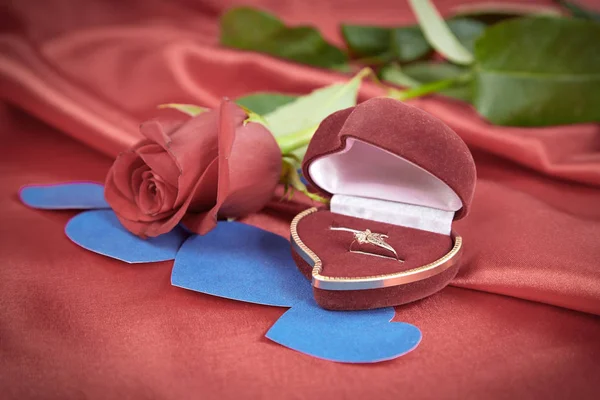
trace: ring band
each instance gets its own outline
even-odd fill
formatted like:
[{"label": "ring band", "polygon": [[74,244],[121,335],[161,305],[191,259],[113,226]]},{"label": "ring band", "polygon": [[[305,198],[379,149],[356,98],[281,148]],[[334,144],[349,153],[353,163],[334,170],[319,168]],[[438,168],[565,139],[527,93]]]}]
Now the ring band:
[{"label": "ring band", "polygon": [[[385,234],[375,233],[368,229],[364,231],[356,230],[344,227],[335,227],[331,226],[329,230],[350,232],[354,234],[354,239],[350,245],[348,250],[353,253],[355,253],[372,256],[390,259],[394,259],[400,262],[405,262],[400,259],[395,249],[385,241],[389,236]],[[373,253],[366,252],[358,250],[353,250],[353,245],[357,242],[360,244],[370,244],[384,249],[394,254],[394,257]]]}]

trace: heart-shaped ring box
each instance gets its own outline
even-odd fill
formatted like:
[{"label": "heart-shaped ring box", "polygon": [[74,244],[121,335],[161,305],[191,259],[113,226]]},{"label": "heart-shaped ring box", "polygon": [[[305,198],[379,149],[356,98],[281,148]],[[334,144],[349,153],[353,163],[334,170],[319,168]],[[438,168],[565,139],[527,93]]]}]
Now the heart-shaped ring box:
[{"label": "heart-shaped ring box", "polygon": [[[461,237],[452,230],[452,222],[467,215],[473,196],[476,180],[475,164],[467,146],[455,132],[438,119],[419,109],[389,98],[374,98],[354,107],[335,112],[322,122],[309,145],[303,164],[304,176],[318,193],[331,199],[329,208],[312,208],[297,215],[291,224],[292,252],[295,262],[306,277],[312,281],[314,296],[320,307],[335,310],[360,310],[405,304],[428,296],[444,288],[457,274],[463,244]],[[355,233],[343,229],[384,234],[384,242],[393,248],[357,240]]]}]

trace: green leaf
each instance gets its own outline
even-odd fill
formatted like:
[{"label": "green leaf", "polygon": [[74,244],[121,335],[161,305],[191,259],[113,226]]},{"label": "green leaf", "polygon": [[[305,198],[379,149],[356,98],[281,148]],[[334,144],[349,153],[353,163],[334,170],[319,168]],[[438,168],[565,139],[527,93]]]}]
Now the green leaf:
[{"label": "green leaf", "polygon": [[295,100],[299,96],[280,93],[270,92],[259,92],[257,93],[253,93],[249,95],[243,96],[235,100],[237,104],[251,110],[256,113],[262,115],[269,113],[282,106]]},{"label": "green leaf", "polygon": [[466,18],[485,23],[487,25],[492,25],[507,19],[523,16],[560,16],[561,14],[555,7],[532,3],[512,3],[503,1],[501,2],[489,2],[462,4],[454,8],[454,17]]},{"label": "green leaf", "polygon": [[473,61],[473,55],[460,42],[450,29],[435,7],[432,4],[430,0],[410,0],[410,3],[426,38],[429,44],[447,59],[458,64],[471,64]]},{"label": "green leaf", "polygon": [[318,89],[305,96],[297,96],[278,93],[256,93],[237,99],[236,103],[246,109],[249,113],[249,120],[264,124],[275,136],[285,157],[301,160],[306,150],[306,146],[322,120],[335,111],[356,105],[356,100],[362,79],[374,73],[366,67],[350,80],[344,83],[338,83]]},{"label": "green leaf", "polygon": [[474,51],[475,41],[482,35],[486,28],[485,24],[477,20],[464,18],[458,18],[447,21],[448,26],[452,32],[463,46],[471,53]]},{"label": "green leaf", "polygon": [[586,19],[598,22],[600,22],[600,13],[594,12],[586,9],[573,2],[569,1],[556,0],[557,4],[558,3],[570,11],[573,16],[579,18]]},{"label": "green leaf", "polygon": [[358,92],[362,79],[373,72],[368,69],[364,69],[352,79],[344,83],[338,83],[318,89],[289,103],[282,106],[264,116],[269,128],[276,138],[284,154],[289,153],[288,149],[295,150],[294,154],[300,158],[304,156],[307,144],[323,119],[337,111],[356,105]]},{"label": "green leaf", "polygon": [[471,74],[469,69],[452,64],[446,63],[424,62],[418,62],[402,67],[395,65],[388,65],[381,70],[382,79],[392,83],[407,87],[409,89],[401,90],[393,90],[388,93],[389,96],[403,101],[412,98],[435,93],[459,99],[465,101],[470,102],[472,98],[471,79]]},{"label": "green leaf", "polygon": [[463,75],[469,71],[469,68],[464,67],[445,62],[420,62],[416,63],[413,63],[404,67],[403,69],[406,74],[416,80],[423,83],[436,81],[438,80],[455,78],[459,76]]},{"label": "green leaf", "polygon": [[425,38],[420,28],[421,27],[415,26],[396,28],[392,30],[391,37],[391,51],[397,61],[408,62],[416,60],[423,57],[431,51],[431,47]]},{"label": "green leaf", "polygon": [[475,55],[477,61],[474,103],[479,112],[494,124],[522,126],[540,126],[600,121],[600,39],[600,25],[590,21],[562,18],[521,18],[503,22],[487,29],[484,35],[476,42]]},{"label": "green leaf", "polygon": [[[418,25],[392,28],[355,25],[342,25],[341,31],[345,41],[353,56],[360,58],[364,62],[370,64],[384,64],[394,60],[406,63],[420,59],[427,55],[432,49]],[[460,42],[468,49],[472,50],[476,39],[482,34],[486,26],[481,22],[464,18],[448,20],[448,26]]]},{"label": "green leaf", "polygon": [[390,51],[391,29],[383,27],[341,24],[341,33],[348,48],[353,56],[361,58],[380,56],[387,54],[391,55]]},{"label": "green leaf", "polygon": [[379,72],[379,74],[382,80],[401,86],[405,87],[412,88],[420,86],[424,82],[417,80],[405,73],[405,69],[397,64],[390,64],[383,67]]},{"label": "green leaf", "polygon": [[364,63],[373,64],[383,64],[395,60],[403,62],[408,62],[413,61],[424,56],[432,50],[418,26],[414,26],[390,28],[372,26],[352,25],[342,25],[341,29],[342,35],[352,55],[361,59]]},{"label": "green leaf", "polygon": [[175,109],[192,117],[201,114],[209,109],[195,105],[187,104],[171,103],[166,104],[158,105],[158,108],[168,108]]},{"label": "green leaf", "polygon": [[472,101],[472,86],[470,80],[463,80],[462,78],[469,73],[469,69],[467,68],[448,63],[428,62],[417,62],[405,66],[401,68],[396,65],[387,65],[381,72],[382,79],[398,85],[414,88],[429,83],[450,80],[458,81],[449,88],[441,90],[436,93],[468,102]]},{"label": "green leaf", "polygon": [[347,63],[347,56],[342,50],[326,42],[317,30],[309,26],[288,27],[273,15],[262,11],[247,7],[238,7],[230,10],[221,17],[221,44],[238,49],[255,51],[290,60],[320,67],[333,68],[339,68]]}]

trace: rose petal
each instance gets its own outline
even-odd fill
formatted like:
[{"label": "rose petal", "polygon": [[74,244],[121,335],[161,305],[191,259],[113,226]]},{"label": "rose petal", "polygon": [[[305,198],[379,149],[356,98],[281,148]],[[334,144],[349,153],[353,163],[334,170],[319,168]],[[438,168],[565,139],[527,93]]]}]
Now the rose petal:
[{"label": "rose petal", "polygon": [[140,191],[137,199],[137,203],[140,211],[147,215],[155,216],[162,207],[161,191],[153,177],[152,171],[148,171],[142,175],[144,175],[143,181],[140,187]]},{"label": "rose petal", "polygon": [[[250,207],[244,206],[242,212],[249,208],[255,211],[265,205],[271,197],[279,178],[281,166],[281,156],[278,145],[270,132],[260,124],[247,123],[244,127],[243,122],[246,116],[243,110],[232,102],[226,100],[221,103],[219,111],[220,116],[219,131],[219,165],[216,202],[210,210],[202,213],[186,215],[183,221],[189,229],[199,234],[204,234],[211,230],[215,225],[222,206],[232,194],[231,188],[234,193],[238,193],[241,203],[248,203]],[[235,147],[240,155],[247,155],[251,154],[252,162],[259,162],[255,165],[246,163],[247,159],[239,156],[234,163],[230,157]],[[261,173],[236,174],[233,187],[230,181],[230,169],[232,165],[236,165],[235,172],[248,170]],[[255,169],[256,165],[265,165],[261,161],[265,155],[267,159],[267,168]],[[239,190],[243,187],[247,188],[258,187],[261,192]],[[247,148],[246,145],[252,143],[255,139],[259,141],[259,146]],[[237,132],[241,132],[242,143],[238,144]],[[265,144],[267,150],[266,155],[262,145]],[[268,181],[264,184],[260,183],[264,179]],[[276,179],[271,178],[275,171]],[[261,175],[264,171],[267,175]],[[250,193],[250,197],[245,196]]]},{"label": "rose petal", "polygon": [[161,201],[162,206],[158,212],[162,213],[174,209],[174,205],[177,195],[177,188],[162,179],[159,175],[153,174],[153,178],[159,190]]},{"label": "rose petal", "polygon": [[[153,215],[147,215],[139,209],[137,202],[137,196],[125,197],[122,192],[117,189],[116,186],[115,169],[111,167],[105,183],[105,197],[110,206],[121,219],[135,221],[151,221],[163,219],[172,213],[172,209],[167,212],[163,212]],[[143,170],[145,166],[143,163],[138,172],[140,178],[145,171]],[[126,176],[127,180],[130,180],[131,176]],[[136,192],[139,194],[139,186]],[[118,178],[123,179],[123,175]]]},{"label": "rose petal", "polygon": [[[166,154],[170,156],[180,175],[183,170],[176,156],[173,152],[171,147],[172,141],[170,135],[175,133],[179,128],[186,123],[182,121],[159,121],[155,119],[142,123],[140,126],[140,132],[148,138],[148,142],[157,144],[163,149]],[[136,145],[136,149],[140,147]]]},{"label": "rose petal", "polygon": [[[148,222],[141,222],[125,219],[118,215],[120,221],[127,229],[138,236],[147,237],[154,237],[170,231],[181,221],[187,211],[193,196],[189,196],[175,213],[162,219]],[[216,177],[218,172],[218,163],[215,159],[208,167],[192,189],[192,193],[201,190],[205,190],[212,193],[216,192],[217,181]],[[205,225],[211,225],[211,230],[216,224],[216,214],[213,218],[206,218]]]},{"label": "rose petal", "polygon": [[171,141],[170,135],[181,127],[186,122],[182,121],[160,121],[155,119],[144,122],[140,126],[140,132],[151,141],[158,144],[166,150],[167,150],[170,145]]},{"label": "rose petal", "polygon": [[161,177],[172,185],[177,185],[181,173],[177,161],[159,145],[152,143],[144,143],[135,147],[135,151],[139,156],[155,174]]},{"label": "rose petal", "polygon": [[228,160],[235,138],[236,127],[242,124],[245,116],[243,110],[228,100],[224,100],[221,104],[219,110],[218,153],[218,159],[216,160],[218,167],[216,201],[210,210],[185,218],[185,223],[188,228],[193,231],[200,234],[204,234],[211,230],[216,224],[218,211],[224,201],[229,191],[229,167]]},{"label": "rose petal", "polygon": [[141,215],[135,200],[139,188],[134,191],[131,184],[131,178],[135,171],[143,171],[146,167],[142,160],[132,151],[128,151],[120,154],[107,175],[104,194],[107,201],[113,210],[119,213],[125,218],[139,220]]},{"label": "rose petal", "polygon": [[223,101],[220,108],[219,150],[219,176],[217,201],[211,212],[223,216],[240,216],[261,209],[271,198],[281,175],[281,152],[273,136],[263,125],[255,123],[242,124],[246,115],[242,109],[230,101]]},{"label": "rose petal", "polygon": [[219,210],[219,216],[226,217],[239,217],[262,209],[272,198],[281,174],[281,151],[272,134],[261,124],[249,123],[237,128],[235,141],[228,159],[229,177],[228,193],[224,194],[225,198]]},{"label": "rose petal", "polygon": [[143,181],[143,173],[151,173],[149,168],[146,164],[142,164],[131,172],[130,179],[130,190],[133,195],[134,200],[137,202],[137,198],[139,195],[140,187]]},{"label": "rose petal", "polygon": [[144,161],[140,159],[136,153],[129,149],[128,151],[122,152],[117,158],[111,167],[109,175],[112,175],[114,188],[118,190],[123,197],[129,199],[133,199],[134,194],[131,189],[130,177],[133,171],[142,165]]},{"label": "rose petal", "polygon": [[183,204],[192,193],[197,180],[201,177],[206,169],[218,156],[218,121],[219,115],[217,111],[213,110],[199,115],[190,120],[172,135],[172,140],[170,148],[173,155],[177,160],[183,172],[178,181],[178,195],[175,204],[177,206]]}]

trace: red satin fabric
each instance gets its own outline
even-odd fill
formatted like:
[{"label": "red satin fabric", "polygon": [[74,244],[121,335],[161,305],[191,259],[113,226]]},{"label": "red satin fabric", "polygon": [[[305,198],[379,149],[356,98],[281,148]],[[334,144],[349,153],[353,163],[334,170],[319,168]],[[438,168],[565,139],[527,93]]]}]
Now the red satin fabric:
[{"label": "red satin fabric", "polygon": [[[138,122],[157,115],[156,104],[179,101],[215,107],[222,96],[233,97],[260,89],[301,93],[346,78],[340,74],[217,46],[217,15],[236,2],[202,1],[20,1],[0,5],[0,94],[6,102],[1,111],[0,182],[2,186],[0,236],[0,387],[7,398],[342,398],[595,398],[599,373],[600,255],[600,126],[593,124],[534,129],[493,127],[484,121],[466,104],[433,97],[412,102],[447,122],[471,147],[478,169],[478,185],[469,218],[455,224],[465,241],[464,265],[451,287],[427,299],[398,309],[396,319],[417,324],[425,335],[418,350],[398,360],[370,366],[340,365],[288,351],[262,337],[284,310],[233,302],[170,287],[170,263],[129,266],[88,252],[73,245],[62,233],[71,212],[42,212],[24,208],[15,195],[23,184],[78,180],[103,181],[112,160],[89,148],[113,156],[139,139]],[[367,2],[315,1],[268,2],[261,3],[291,23],[316,23],[331,40],[339,42],[336,27],[340,22],[406,23],[414,20],[406,2],[375,0]],[[274,202],[267,211],[247,217],[245,221],[287,236],[289,220],[303,205]],[[363,100],[381,92],[369,83],[360,92]],[[445,14],[461,1],[435,1]]]}]

